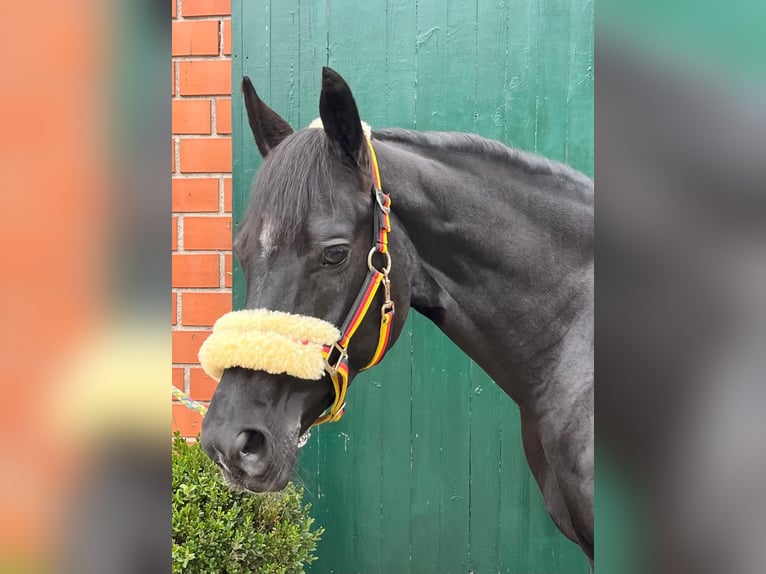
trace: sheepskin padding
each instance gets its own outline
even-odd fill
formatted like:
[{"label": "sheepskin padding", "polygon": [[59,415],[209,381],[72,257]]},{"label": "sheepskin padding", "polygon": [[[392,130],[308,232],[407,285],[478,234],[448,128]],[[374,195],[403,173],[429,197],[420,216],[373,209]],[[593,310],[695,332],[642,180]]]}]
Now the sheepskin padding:
[{"label": "sheepskin padding", "polygon": [[286,374],[302,379],[319,380],[324,372],[323,345],[330,345],[339,339],[340,332],[333,324],[317,318],[264,309],[234,311],[226,314],[216,321],[213,331],[200,348],[199,359],[204,371],[215,380],[220,380],[225,369],[236,366],[276,374]]},{"label": "sheepskin padding", "polygon": [[[313,129],[324,129],[323,124],[321,118],[316,118],[309,124],[308,128]],[[369,124],[363,121],[361,121],[363,132],[365,136],[368,140],[371,139],[371,128]]]}]

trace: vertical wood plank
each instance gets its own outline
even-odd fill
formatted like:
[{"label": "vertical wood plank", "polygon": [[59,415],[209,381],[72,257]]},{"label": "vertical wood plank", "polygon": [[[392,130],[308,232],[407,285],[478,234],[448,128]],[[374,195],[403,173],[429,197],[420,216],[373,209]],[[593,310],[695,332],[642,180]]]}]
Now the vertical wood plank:
[{"label": "vertical wood plank", "polygon": [[[503,141],[505,133],[506,110],[505,94],[509,71],[506,65],[510,22],[509,6],[503,0],[477,0],[477,26],[476,97],[476,120],[472,131],[492,139]],[[495,65],[486,65],[491,61]]]},{"label": "vertical wood plank", "polygon": [[[244,107],[239,87],[244,70],[243,7],[243,0],[232,0],[232,7],[232,110],[232,232],[235,236],[248,205],[250,183],[246,172],[248,165],[245,148],[245,138],[249,131],[243,121],[245,116]],[[233,256],[232,274],[232,287],[233,309],[241,309],[244,305],[246,288],[242,268],[237,258]]]},{"label": "vertical wood plank", "polygon": [[410,0],[386,0],[386,61],[385,74],[386,80],[384,89],[385,101],[385,123],[379,127],[389,127],[394,126],[413,129],[415,125],[416,65],[416,11],[417,3]]},{"label": "vertical wood plank", "polygon": [[[402,335],[379,368],[386,370],[381,374],[382,384],[381,410],[384,418],[381,427],[382,456],[381,461],[381,553],[380,572],[385,573],[394,572],[405,574],[412,572],[410,559],[412,537],[411,506],[412,470],[414,463],[412,456],[412,372],[413,312],[410,313]],[[383,100],[381,123],[372,127],[398,126],[412,128],[414,124],[415,68],[415,17],[416,3],[409,0],[385,0],[385,66],[383,72],[385,81],[376,98],[377,106]],[[382,175],[383,186],[386,190],[387,175],[384,171]],[[391,190],[393,202],[397,202],[396,190]]]},{"label": "vertical wood plank", "polygon": [[594,132],[594,109],[593,102],[594,80],[594,55],[593,2],[589,0],[583,0],[570,6],[570,25],[571,35],[569,45],[569,71],[567,101],[568,110],[567,123],[568,144],[566,162],[592,177],[594,170],[594,154],[593,150]]},{"label": "vertical wood plank", "polygon": [[503,140],[508,145],[534,152],[535,146],[536,91],[537,87],[536,66],[537,43],[536,26],[537,0],[507,0],[509,16],[509,27],[506,60],[507,81],[505,83],[505,134]]},{"label": "vertical wood plank", "polygon": [[410,316],[395,347],[390,350],[383,362],[379,365],[380,373],[372,370],[370,374],[380,381],[382,391],[380,407],[382,418],[381,432],[380,481],[381,502],[380,539],[381,543],[380,570],[383,574],[390,572],[405,574],[411,572],[409,563],[411,531],[410,512],[410,493],[412,461],[410,444],[412,427],[411,412],[411,368],[413,328]]},{"label": "vertical wood plank", "polygon": [[[415,314],[413,322],[412,401],[412,483],[410,491],[411,520],[411,572],[438,572],[439,557],[441,550],[441,525],[440,500],[444,482],[450,479],[441,472],[440,442],[442,427],[441,413],[446,383],[437,362],[444,356],[443,343],[432,339],[426,318]],[[424,359],[427,353],[429,360]]]},{"label": "vertical wood plank", "polygon": [[300,24],[298,62],[299,69],[298,96],[299,121],[297,127],[303,128],[319,115],[319,98],[321,87],[321,66],[326,65],[327,55],[327,29],[326,8],[324,2],[316,2],[312,0],[299,0],[299,18]]},{"label": "vertical wood plank", "polygon": [[[563,161],[566,155],[568,113],[567,102],[570,58],[569,53],[570,23],[569,12],[571,3],[567,0],[545,0],[537,3],[537,29],[538,46],[537,57],[538,83],[536,92],[537,102],[537,152],[552,159]],[[546,41],[554,37],[557,41]]]},{"label": "vertical wood plank", "polygon": [[279,0],[278,4],[272,1],[269,13],[270,46],[269,79],[270,90],[268,104],[295,129],[301,129],[299,113],[299,57],[300,37],[299,0]]}]

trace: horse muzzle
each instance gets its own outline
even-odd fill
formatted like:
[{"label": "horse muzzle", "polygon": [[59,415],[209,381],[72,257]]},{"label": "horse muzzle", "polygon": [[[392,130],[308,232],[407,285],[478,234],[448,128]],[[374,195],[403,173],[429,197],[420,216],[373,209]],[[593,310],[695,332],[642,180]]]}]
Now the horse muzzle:
[{"label": "horse muzzle", "polygon": [[219,467],[225,480],[229,486],[256,492],[278,491],[283,489],[289,481],[295,463],[297,444],[292,448],[281,446],[266,429],[248,428],[241,429],[223,426],[218,428],[214,434],[210,435],[203,434],[201,444],[204,451]]}]

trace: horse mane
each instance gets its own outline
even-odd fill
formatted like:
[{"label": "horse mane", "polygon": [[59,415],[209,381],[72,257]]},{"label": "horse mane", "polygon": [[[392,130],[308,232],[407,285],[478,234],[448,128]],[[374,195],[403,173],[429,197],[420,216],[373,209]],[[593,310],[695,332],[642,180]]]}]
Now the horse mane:
[{"label": "horse mane", "polygon": [[469,133],[457,132],[415,131],[399,128],[388,128],[373,131],[373,137],[382,141],[446,149],[461,153],[476,153],[511,165],[528,173],[558,176],[591,186],[592,182],[587,176],[565,164],[551,160],[542,156],[515,148],[511,148],[500,142]]},{"label": "horse mane", "polygon": [[[331,168],[332,162],[339,159],[336,151],[322,129],[303,129],[292,134],[273,150],[262,164],[252,190],[248,212],[242,226],[243,235],[255,229],[253,218],[261,218],[268,221],[275,241],[292,242],[299,234],[314,207],[322,202],[333,208],[333,182]],[[455,152],[480,154],[529,173],[558,176],[592,188],[592,180],[567,165],[472,134],[459,132],[421,132],[397,128],[372,130],[372,142],[376,140],[437,149],[447,149]],[[246,246],[250,241],[242,241]]]}]

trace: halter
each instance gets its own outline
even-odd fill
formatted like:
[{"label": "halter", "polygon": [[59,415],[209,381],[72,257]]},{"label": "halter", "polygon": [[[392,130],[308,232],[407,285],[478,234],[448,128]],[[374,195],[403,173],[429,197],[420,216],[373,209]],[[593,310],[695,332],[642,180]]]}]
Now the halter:
[{"label": "halter", "polygon": [[[362,371],[373,367],[382,360],[388,345],[395,306],[391,297],[389,273],[391,269],[391,258],[388,248],[388,234],[391,230],[390,217],[390,197],[382,191],[377,159],[374,148],[370,140],[365,138],[371,154],[373,173],[372,193],[373,197],[374,223],[373,244],[367,256],[368,273],[356,298],[350,309],[340,330],[342,335],[334,344],[323,347],[325,370],[331,378],[335,394],[334,403],[311,426],[338,421],[343,415],[348,384],[348,347],[351,339],[369,311],[373,300],[381,285],[383,285],[385,298],[380,310],[381,317],[378,344],[371,359]],[[384,264],[381,268],[376,267],[374,260],[377,253],[383,256]]]}]

